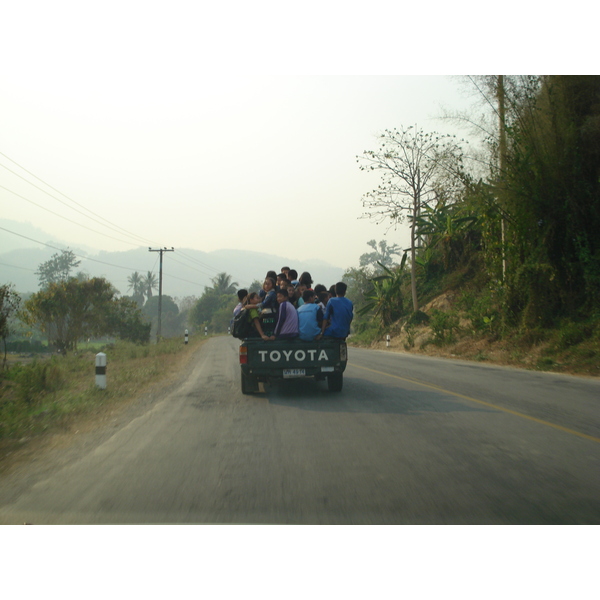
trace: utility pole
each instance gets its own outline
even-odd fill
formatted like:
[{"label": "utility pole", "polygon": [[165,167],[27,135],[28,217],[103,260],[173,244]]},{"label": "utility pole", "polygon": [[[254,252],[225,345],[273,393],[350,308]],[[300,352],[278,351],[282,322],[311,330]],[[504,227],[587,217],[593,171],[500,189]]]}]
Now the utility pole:
[{"label": "utility pole", "polygon": [[[500,74],[497,78],[497,91],[499,124],[499,149],[500,193],[504,196],[505,188],[506,157],[507,155],[506,127],[505,104],[505,97],[504,76]],[[505,282],[507,265],[506,262],[506,224],[504,216],[502,214],[501,225],[501,242],[502,264],[502,281]],[[504,209],[504,204],[501,199],[501,205],[503,211]]]},{"label": "utility pole", "polygon": [[157,344],[161,335],[161,320],[162,298],[162,276],[163,252],[175,251],[172,246],[169,250],[165,247],[163,248],[155,249],[149,248],[149,252],[160,252],[159,282],[159,293],[158,316],[157,339]]}]

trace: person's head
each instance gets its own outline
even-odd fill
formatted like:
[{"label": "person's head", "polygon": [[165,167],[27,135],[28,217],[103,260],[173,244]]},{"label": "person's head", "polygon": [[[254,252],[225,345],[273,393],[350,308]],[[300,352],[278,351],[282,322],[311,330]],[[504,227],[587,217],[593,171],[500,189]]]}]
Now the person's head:
[{"label": "person's head", "polygon": [[316,294],[326,291],[327,288],[322,284],[318,284],[314,286],[314,290]]},{"label": "person's head", "polygon": [[340,297],[344,297],[346,293],[347,288],[347,284],[343,282],[339,282],[335,284],[335,290],[336,296]]},{"label": "person's head", "polygon": [[281,268],[281,272],[285,274],[287,279],[290,268],[291,267],[285,266]]},{"label": "person's head", "polygon": [[247,300],[248,304],[256,304],[260,303],[260,298],[257,292],[252,292],[247,296]]},{"label": "person's head", "polygon": [[264,282],[263,285],[263,289],[265,292],[269,292],[271,290],[275,289],[276,285],[275,279],[270,277],[267,277]]},{"label": "person's head", "polygon": [[306,288],[310,288],[313,282],[311,275],[307,272],[303,272],[300,276],[299,280],[300,284],[305,284]]},{"label": "person's head", "polygon": [[240,302],[244,302],[243,301],[248,295],[248,291],[245,289],[241,289],[237,291],[237,296]]},{"label": "person's head", "polygon": [[302,295],[307,288],[307,286],[303,284],[298,284],[296,288],[296,297],[298,298],[302,297]]},{"label": "person's head", "polygon": [[277,293],[277,302],[280,304],[287,301],[290,299],[288,293],[286,289],[279,289]]},{"label": "person's head", "polygon": [[329,292],[325,291],[321,291],[323,292],[319,292],[318,297],[320,302],[325,306],[326,306],[329,300],[330,296]]},{"label": "person's head", "polygon": [[286,275],[282,272],[277,275],[276,281],[278,286],[281,286],[287,279]]},{"label": "person's head", "polygon": [[291,283],[285,288],[288,294],[289,299],[293,301],[293,300],[295,296],[295,288]]},{"label": "person's head", "polygon": [[298,277],[297,271],[293,269],[290,269],[288,272],[288,279],[293,282],[294,281],[296,281]]},{"label": "person's head", "polygon": [[330,295],[330,297],[334,297],[336,296],[335,285],[332,285],[329,289],[328,291]]},{"label": "person's head", "polygon": [[304,303],[314,303],[315,301],[315,292],[312,290],[305,290],[302,295],[302,300],[303,298]]},{"label": "person's head", "polygon": [[272,271],[268,271],[266,275],[266,278],[271,278],[275,280],[276,280],[277,275],[276,272],[271,270]]}]

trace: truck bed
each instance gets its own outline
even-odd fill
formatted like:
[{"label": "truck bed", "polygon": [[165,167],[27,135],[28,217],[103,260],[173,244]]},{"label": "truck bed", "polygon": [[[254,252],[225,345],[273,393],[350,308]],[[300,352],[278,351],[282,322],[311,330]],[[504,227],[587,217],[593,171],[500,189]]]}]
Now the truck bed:
[{"label": "truck bed", "polygon": [[306,342],[297,338],[289,340],[264,341],[260,339],[246,339],[241,342],[239,351],[242,376],[242,393],[252,393],[258,390],[258,383],[278,379],[313,377],[319,380],[327,378],[330,391],[341,391],[343,376],[347,361],[347,347],[344,340],[326,338],[319,341]]}]

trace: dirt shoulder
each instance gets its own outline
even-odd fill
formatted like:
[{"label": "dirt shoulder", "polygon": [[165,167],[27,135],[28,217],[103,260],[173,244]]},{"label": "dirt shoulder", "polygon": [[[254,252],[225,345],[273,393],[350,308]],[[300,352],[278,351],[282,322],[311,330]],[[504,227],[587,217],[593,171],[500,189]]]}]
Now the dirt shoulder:
[{"label": "dirt shoulder", "polygon": [[74,414],[62,419],[61,423],[44,432],[17,440],[5,440],[0,445],[0,475],[4,477],[13,473],[26,465],[37,462],[42,462],[45,457],[67,448],[77,452],[111,435],[114,430],[122,426],[146,410],[165,395],[170,389],[179,384],[181,373],[187,369],[208,338],[192,338],[188,347],[176,354],[168,354],[163,357],[163,373],[160,378],[141,387],[136,388],[134,393],[111,399],[110,403],[100,404],[84,414]]}]

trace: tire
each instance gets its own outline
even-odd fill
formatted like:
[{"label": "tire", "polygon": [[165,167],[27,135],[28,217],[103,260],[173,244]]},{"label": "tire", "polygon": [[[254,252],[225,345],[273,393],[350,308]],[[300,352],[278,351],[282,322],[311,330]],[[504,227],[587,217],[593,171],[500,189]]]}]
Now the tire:
[{"label": "tire", "polygon": [[245,375],[242,371],[241,376],[241,389],[242,393],[247,395],[256,393],[258,390],[258,382],[255,378]]},{"label": "tire", "polygon": [[331,392],[341,392],[343,385],[343,372],[336,372],[327,376],[328,390]]}]

